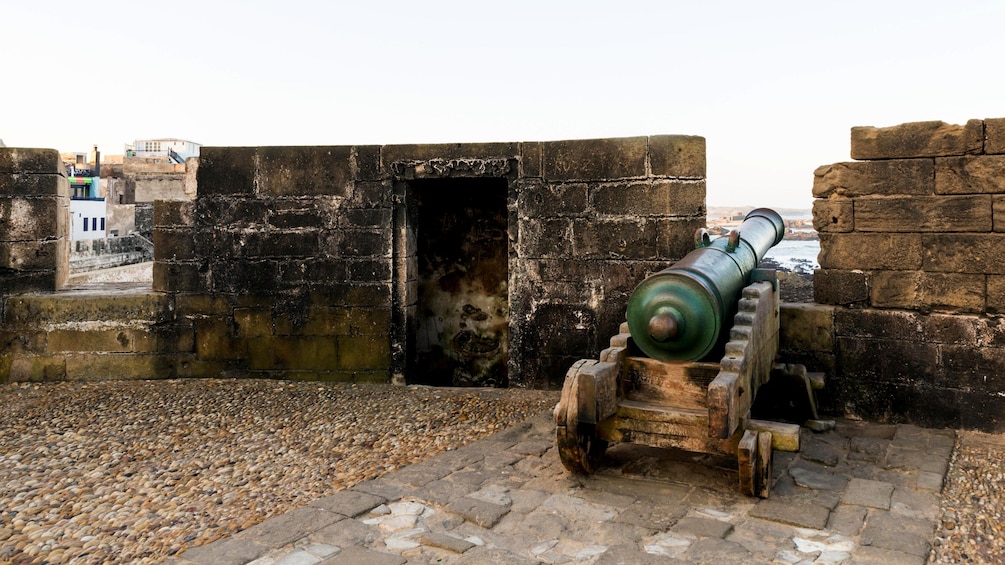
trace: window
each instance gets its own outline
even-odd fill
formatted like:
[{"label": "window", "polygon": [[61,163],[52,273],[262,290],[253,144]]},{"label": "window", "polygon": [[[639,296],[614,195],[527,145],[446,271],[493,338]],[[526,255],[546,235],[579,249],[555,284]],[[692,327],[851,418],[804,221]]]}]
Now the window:
[{"label": "window", "polygon": [[100,220],[100,227],[101,231],[104,231],[106,229],[105,222],[105,217],[102,217]]},{"label": "window", "polygon": [[91,219],[92,221],[92,226],[91,226],[93,231],[97,231],[97,219],[96,217]]},{"label": "window", "polygon": [[89,225],[88,218],[84,217],[86,218],[83,218],[83,231],[87,232],[89,227]]}]

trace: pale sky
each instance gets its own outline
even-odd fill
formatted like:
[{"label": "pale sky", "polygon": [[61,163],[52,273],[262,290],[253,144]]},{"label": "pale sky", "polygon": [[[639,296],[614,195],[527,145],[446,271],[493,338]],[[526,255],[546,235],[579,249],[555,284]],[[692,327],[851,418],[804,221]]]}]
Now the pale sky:
[{"label": "pale sky", "polygon": [[849,130],[856,125],[888,126],[911,121],[941,120],[961,124],[972,118],[1005,117],[1004,33],[1005,2],[887,1],[796,2],[706,1],[390,1],[220,0],[130,1],[0,0],[0,49],[4,52],[0,88],[0,137],[7,145],[87,152],[96,143],[104,154],[118,154],[134,139],[181,138],[207,145],[324,145],[547,140],[667,134],[701,135],[707,139],[708,205],[810,206],[813,169],[849,158]]}]

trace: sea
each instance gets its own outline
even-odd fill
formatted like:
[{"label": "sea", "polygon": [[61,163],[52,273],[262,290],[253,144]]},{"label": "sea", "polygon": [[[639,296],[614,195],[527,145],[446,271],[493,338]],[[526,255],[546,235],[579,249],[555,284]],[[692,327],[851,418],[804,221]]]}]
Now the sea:
[{"label": "sea", "polygon": [[812,275],[814,270],[819,268],[818,259],[820,244],[818,239],[810,240],[788,240],[784,239],[766,253],[764,259],[773,261],[779,269],[804,274]]}]

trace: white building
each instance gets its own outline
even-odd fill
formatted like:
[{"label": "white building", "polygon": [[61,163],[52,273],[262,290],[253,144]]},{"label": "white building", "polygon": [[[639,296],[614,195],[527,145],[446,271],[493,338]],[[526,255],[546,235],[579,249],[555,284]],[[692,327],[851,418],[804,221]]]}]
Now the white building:
[{"label": "white building", "polygon": [[126,156],[143,157],[168,157],[181,164],[189,157],[194,157],[199,155],[200,144],[186,140],[176,139],[150,139],[146,140],[135,140],[133,144],[126,146]]},{"label": "white building", "polygon": [[103,238],[107,237],[106,228],[106,208],[104,199],[94,200],[71,199],[70,203],[71,221],[71,241]]}]

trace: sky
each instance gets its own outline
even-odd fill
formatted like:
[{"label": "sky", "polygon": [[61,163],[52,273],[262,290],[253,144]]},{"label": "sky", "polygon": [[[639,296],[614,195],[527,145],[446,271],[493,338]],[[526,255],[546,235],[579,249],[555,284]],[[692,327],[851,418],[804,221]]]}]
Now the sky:
[{"label": "sky", "polygon": [[667,134],[701,135],[707,139],[707,204],[809,208],[814,168],[849,159],[850,127],[935,120],[961,124],[972,118],[1005,117],[1005,75],[1003,71],[1005,1],[885,1],[881,0],[832,2],[512,0],[479,1],[275,0],[137,2],[108,0],[27,2],[0,0],[0,49],[4,52],[0,85],[0,138],[10,147],[50,147],[65,151],[86,151],[96,144],[103,154],[120,154],[135,139],[181,138],[212,146],[327,145],[556,140]]}]

